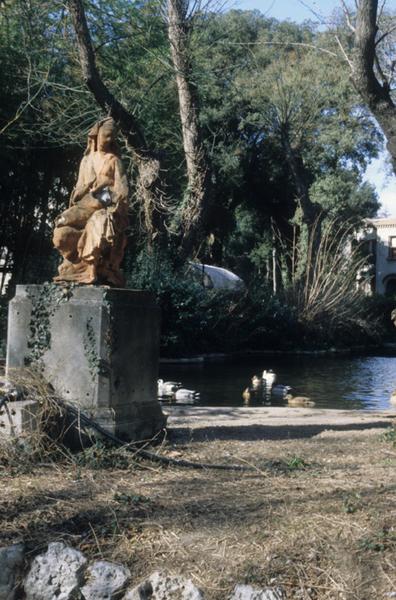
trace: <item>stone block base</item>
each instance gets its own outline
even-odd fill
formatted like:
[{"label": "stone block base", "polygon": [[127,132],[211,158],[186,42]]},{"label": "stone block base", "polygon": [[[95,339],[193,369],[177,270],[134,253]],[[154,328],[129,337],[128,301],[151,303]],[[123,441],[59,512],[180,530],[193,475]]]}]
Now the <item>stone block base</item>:
[{"label": "stone block base", "polygon": [[150,439],[165,427],[166,419],[157,400],[159,333],[159,311],[150,292],[114,289],[96,286],[77,286],[73,284],[45,284],[37,285],[17,286],[16,294],[9,307],[7,354],[7,373],[13,369],[30,368],[39,371],[60,397],[78,407],[86,414],[99,422],[101,426],[123,439],[130,440]]},{"label": "stone block base", "polygon": [[23,400],[21,401],[14,401],[4,404],[0,410],[0,434],[4,434],[12,437],[32,434],[37,428],[37,413],[39,406],[37,402],[28,400]]}]

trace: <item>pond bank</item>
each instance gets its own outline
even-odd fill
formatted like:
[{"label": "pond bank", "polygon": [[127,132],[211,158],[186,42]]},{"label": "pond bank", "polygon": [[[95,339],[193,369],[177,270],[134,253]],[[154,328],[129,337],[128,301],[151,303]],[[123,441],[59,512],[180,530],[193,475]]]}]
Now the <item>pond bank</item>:
[{"label": "pond bank", "polygon": [[179,440],[184,438],[196,441],[213,440],[271,440],[308,438],[333,432],[339,435],[361,431],[382,429],[389,426],[396,417],[396,409],[392,410],[371,412],[352,410],[318,409],[306,408],[276,407],[207,407],[185,406],[165,406],[162,411],[169,416],[167,425],[172,436]]},{"label": "pond bank", "polygon": [[160,357],[160,364],[205,364],[231,362],[238,360],[257,359],[270,357],[295,356],[324,357],[350,356],[354,355],[379,354],[385,353],[391,355],[396,355],[396,343],[385,343],[380,345],[360,345],[347,348],[339,348],[333,347],[325,349],[304,349],[274,350],[244,351],[228,353],[210,353],[184,357]]}]

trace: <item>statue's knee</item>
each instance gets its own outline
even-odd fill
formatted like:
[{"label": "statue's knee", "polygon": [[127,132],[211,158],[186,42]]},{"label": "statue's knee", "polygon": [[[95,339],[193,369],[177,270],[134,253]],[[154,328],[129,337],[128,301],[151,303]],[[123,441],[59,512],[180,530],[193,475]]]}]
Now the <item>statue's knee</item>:
[{"label": "statue's knee", "polygon": [[94,210],[92,207],[87,207],[83,206],[75,205],[64,211],[57,219],[55,223],[57,227],[69,227],[77,229],[83,229],[91,215],[93,214]]},{"label": "statue's knee", "polygon": [[53,243],[54,245],[62,255],[63,257],[72,262],[78,260],[78,256],[77,249],[78,242],[82,232],[71,227],[65,226],[63,227],[56,227],[54,231],[53,238]]}]

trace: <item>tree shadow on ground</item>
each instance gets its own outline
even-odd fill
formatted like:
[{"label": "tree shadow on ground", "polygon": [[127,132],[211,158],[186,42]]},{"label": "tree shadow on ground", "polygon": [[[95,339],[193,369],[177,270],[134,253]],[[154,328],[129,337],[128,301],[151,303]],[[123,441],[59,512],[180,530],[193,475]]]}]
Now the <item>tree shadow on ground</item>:
[{"label": "tree shadow on ground", "polygon": [[[148,507],[134,506],[100,498],[101,489],[93,497],[89,507],[83,506],[77,502],[85,497],[84,491],[73,491],[75,504],[70,502],[53,510],[47,506],[26,516],[22,531],[20,522],[9,528],[7,536],[0,536],[5,545],[23,537],[29,553],[35,554],[44,550],[49,542],[62,539],[76,547],[89,548],[94,552],[99,539],[105,553],[108,543],[110,548],[120,533],[133,529],[138,531],[145,524],[167,529],[173,527],[175,523],[185,531],[203,533],[207,528],[217,530],[223,526],[235,528],[250,526],[259,521],[265,523],[278,509],[291,504],[296,514],[308,510],[316,503],[330,502],[342,503],[345,490],[335,489],[311,489],[304,495],[290,487],[288,498],[284,494],[283,488],[278,490],[263,488],[261,483],[256,481],[256,486],[237,496],[231,479],[229,489],[225,480],[221,483],[210,475],[202,474],[187,481],[177,477],[152,484],[161,487],[162,502],[153,501]],[[378,502],[378,490],[371,486],[361,485],[357,489],[364,503],[369,504],[374,497]],[[380,489],[384,503],[388,494],[394,494],[396,485],[390,483]],[[32,508],[42,501],[42,494],[31,495],[28,505]],[[246,478],[246,485],[257,475],[249,474]],[[63,499],[64,489],[58,498]],[[167,497],[173,501],[166,502]]]},{"label": "tree shadow on ground", "polygon": [[325,431],[340,432],[346,432],[361,431],[369,429],[384,429],[391,426],[391,422],[381,421],[375,421],[368,423],[352,423],[340,425],[332,424],[292,425],[294,424],[270,425],[259,425],[255,424],[243,426],[216,425],[199,427],[170,427],[168,430],[168,436],[171,441],[176,443],[189,441],[194,442],[198,442],[220,440],[243,441],[276,440],[305,439],[314,437]]}]

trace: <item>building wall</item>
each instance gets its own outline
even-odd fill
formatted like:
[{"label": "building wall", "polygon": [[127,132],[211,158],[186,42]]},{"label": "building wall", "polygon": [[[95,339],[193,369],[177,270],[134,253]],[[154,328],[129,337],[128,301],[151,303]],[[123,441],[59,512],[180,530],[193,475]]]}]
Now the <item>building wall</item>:
[{"label": "building wall", "polygon": [[378,294],[385,294],[390,281],[393,281],[396,286],[396,248],[395,251],[395,258],[392,258],[390,254],[390,241],[393,236],[396,242],[396,219],[376,219],[371,221],[376,229],[376,237],[377,241],[376,248],[376,268],[375,289]]}]

